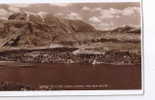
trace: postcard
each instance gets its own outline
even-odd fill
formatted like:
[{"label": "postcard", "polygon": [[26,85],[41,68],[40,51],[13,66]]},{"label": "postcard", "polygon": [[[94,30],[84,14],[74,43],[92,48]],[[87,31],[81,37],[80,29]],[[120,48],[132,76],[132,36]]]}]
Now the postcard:
[{"label": "postcard", "polygon": [[39,3],[14,3],[0,4],[0,95],[12,95],[17,92],[18,96],[23,95],[90,95],[101,95],[108,94],[106,95],[117,94],[139,94],[143,93],[143,51],[142,46],[143,40],[141,2],[79,2]]}]

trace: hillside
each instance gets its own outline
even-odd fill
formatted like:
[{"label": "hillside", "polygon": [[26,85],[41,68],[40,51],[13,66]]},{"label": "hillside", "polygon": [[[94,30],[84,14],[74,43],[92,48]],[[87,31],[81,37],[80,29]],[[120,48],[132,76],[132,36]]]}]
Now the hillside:
[{"label": "hillside", "polygon": [[[1,20],[0,27],[0,37],[1,41],[5,41],[4,42],[8,40],[8,43],[1,43],[1,47],[9,46],[12,47],[12,46],[19,47],[24,47],[31,46],[29,47],[43,46],[47,46],[51,44],[49,43],[56,42],[71,41],[75,41],[77,40],[75,36],[77,32],[91,32],[96,31],[94,27],[82,21],[78,20],[70,20],[56,17],[52,15],[46,15],[44,18],[38,15],[35,15],[23,13],[15,13],[8,18],[8,20]],[[14,39],[11,40],[7,38],[9,38],[13,36],[16,35]]]},{"label": "hillside", "polygon": [[[140,29],[135,27],[127,26],[119,27],[115,29],[106,31],[96,30],[92,25],[88,24],[83,21],[79,20],[71,20],[54,16],[50,14],[43,16],[38,15],[34,14],[20,13],[16,13],[8,17],[8,20],[0,20],[0,54],[1,52],[0,61],[15,61],[27,63],[93,63],[98,64],[102,63],[119,64],[137,64],[141,63],[141,52],[140,39],[141,41],[140,33]],[[29,50],[30,47],[33,50]],[[57,49],[51,49],[55,47]]]}]

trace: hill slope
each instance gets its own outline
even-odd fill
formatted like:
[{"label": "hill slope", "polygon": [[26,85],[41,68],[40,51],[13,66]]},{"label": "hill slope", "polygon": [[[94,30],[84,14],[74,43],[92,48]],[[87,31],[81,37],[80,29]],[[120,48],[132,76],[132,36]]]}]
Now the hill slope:
[{"label": "hill slope", "polygon": [[[3,46],[20,46],[18,47],[23,46],[21,47],[28,46],[34,46],[32,47],[39,46],[47,46],[51,44],[53,42],[73,41],[77,41],[77,39],[74,35],[78,33],[76,32],[92,32],[96,31],[94,27],[82,21],[78,20],[70,20],[56,17],[52,15],[47,15],[43,17],[38,15],[22,13],[16,13],[10,16],[9,16],[8,20],[1,20],[0,27],[0,37],[1,41],[5,41],[0,45]],[[13,35],[16,34],[16,38],[12,39],[9,37]]]}]

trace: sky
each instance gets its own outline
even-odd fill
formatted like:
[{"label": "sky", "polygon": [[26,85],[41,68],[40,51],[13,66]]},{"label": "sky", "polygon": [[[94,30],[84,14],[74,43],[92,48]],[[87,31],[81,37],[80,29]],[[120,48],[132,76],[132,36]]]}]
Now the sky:
[{"label": "sky", "polygon": [[66,18],[68,19],[83,20],[83,21],[92,25],[97,29],[102,30],[112,29],[118,27],[120,27],[126,25],[136,26],[140,26],[140,4],[137,2],[127,3],[52,3],[44,4],[46,3],[34,4],[0,4],[0,17],[1,19],[5,19],[10,15],[17,12],[22,12],[33,13],[41,15],[52,14],[56,16]]}]

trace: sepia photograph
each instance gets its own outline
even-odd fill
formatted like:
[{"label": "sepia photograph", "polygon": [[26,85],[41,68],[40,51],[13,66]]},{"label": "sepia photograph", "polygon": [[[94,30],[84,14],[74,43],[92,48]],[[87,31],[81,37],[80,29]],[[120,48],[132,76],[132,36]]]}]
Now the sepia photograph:
[{"label": "sepia photograph", "polygon": [[92,3],[86,2],[84,3],[52,3],[14,4],[0,4],[0,91],[60,91],[64,90],[68,91],[75,90],[142,90],[142,46],[141,48],[142,40],[141,6],[140,2],[94,2]]}]

